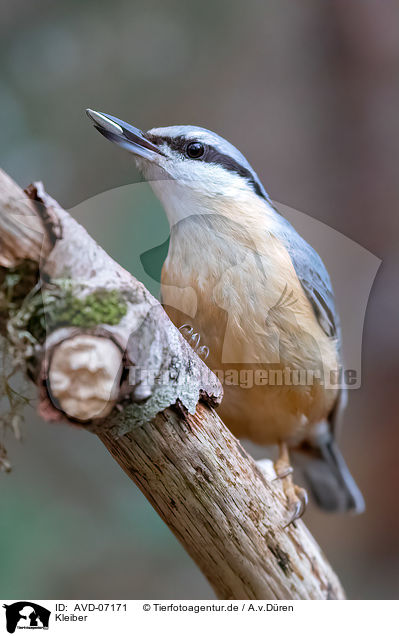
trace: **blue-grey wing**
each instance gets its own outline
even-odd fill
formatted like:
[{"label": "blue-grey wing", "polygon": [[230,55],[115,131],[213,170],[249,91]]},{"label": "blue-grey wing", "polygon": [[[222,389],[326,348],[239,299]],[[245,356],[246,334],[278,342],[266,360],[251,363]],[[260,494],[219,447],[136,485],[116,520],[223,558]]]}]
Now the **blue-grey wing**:
[{"label": "blue-grey wing", "polygon": [[339,317],[336,310],[334,296],[329,275],[320,257],[314,249],[302,238],[285,218],[279,215],[273,228],[273,232],[281,241],[287,250],[294,266],[299,280],[312,306],[318,321],[326,335],[336,339],[339,347],[341,338],[340,333]]},{"label": "blue-grey wing", "polygon": [[[280,239],[287,250],[306,295],[312,306],[318,322],[327,336],[336,339],[338,356],[340,355],[341,343],[341,337],[339,317],[335,307],[334,295],[329,275],[320,257],[314,249],[302,238],[285,218],[279,215],[272,232]],[[342,387],[338,393],[336,401],[327,419],[332,435],[336,434],[339,423],[339,416],[346,401],[346,390]]]}]

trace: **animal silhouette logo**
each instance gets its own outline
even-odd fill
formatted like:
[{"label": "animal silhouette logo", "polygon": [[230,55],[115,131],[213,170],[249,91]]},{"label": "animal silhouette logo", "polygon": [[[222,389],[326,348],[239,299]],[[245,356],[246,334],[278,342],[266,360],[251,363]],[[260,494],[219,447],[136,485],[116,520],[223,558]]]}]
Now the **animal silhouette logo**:
[{"label": "animal silhouette logo", "polygon": [[50,616],[51,612],[47,609],[37,604],[30,601],[20,601],[9,605],[5,604],[3,606],[6,611],[6,627],[8,632],[13,634],[17,628],[20,629],[48,629]]}]

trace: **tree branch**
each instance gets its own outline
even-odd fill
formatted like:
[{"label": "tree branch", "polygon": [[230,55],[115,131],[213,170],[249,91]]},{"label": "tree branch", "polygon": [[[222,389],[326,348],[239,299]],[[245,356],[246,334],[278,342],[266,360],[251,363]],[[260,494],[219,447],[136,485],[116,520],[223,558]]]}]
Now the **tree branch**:
[{"label": "tree branch", "polygon": [[[47,420],[65,419],[96,433],[130,478],[136,483],[206,576],[220,599],[324,599],[345,597],[341,585],[313,538],[301,521],[284,530],[287,513],[280,483],[275,481],[272,463],[265,461],[260,469],[223,424],[213,409],[222,399],[222,390],[217,380],[172,324],[159,304],[142,285],[108,256],[76,221],[45,193],[41,184],[32,185],[25,194],[5,174],[0,172],[0,286],[2,296],[0,331],[6,335],[13,358],[38,386],[39,413]],[[28,264],[29,276],[23,275]]]}]

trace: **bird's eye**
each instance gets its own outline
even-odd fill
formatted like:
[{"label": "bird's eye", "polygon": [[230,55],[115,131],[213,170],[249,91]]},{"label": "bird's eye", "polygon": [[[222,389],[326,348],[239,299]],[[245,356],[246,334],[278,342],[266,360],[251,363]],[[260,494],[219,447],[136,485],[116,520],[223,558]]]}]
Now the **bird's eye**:
[{"label": "bird's eye", "polygon": [[186,153],[188,157],[193,159],[197,159],[203,156],[205,149],[203,144],[199,142],[192,142],[188,144],[186,149]]}]

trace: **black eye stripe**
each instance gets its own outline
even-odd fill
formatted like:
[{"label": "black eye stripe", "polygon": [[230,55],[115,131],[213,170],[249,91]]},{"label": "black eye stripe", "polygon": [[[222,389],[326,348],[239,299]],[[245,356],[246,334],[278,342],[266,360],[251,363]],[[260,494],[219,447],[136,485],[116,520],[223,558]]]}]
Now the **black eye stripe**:
[{"label": "black eye stripe", "polygon": [[255,179],[251,171],[244,167],[229,156],[222,153],[211,147],[210,146],[203,161],[220,165],[224,168],[239,175],[240,176],[247,179],[255,193],[262,198],[266,199],[261,186]]},{"label": "black eye stripe", "polygon": [[[258,181],[254,177],[251,171],[246,168],[229,156],[222,153],[212,146],[205,145],[205,152],[198,161],[209,163],[213,163],[221,166],[225,169],[237,174],[247,180],[256,194],[266,200],[267,200],[262,187]],[[170,137],[159,137],[147,134],[148,139],[154,143],[167,143],[172,150],[184,153],[186,148],[187,144],[196,140],[187,140],[184,136]]]},{"label": "black eye stripe", "polygon": [[160,137],[155,135],[151,135],[147,133],[146,136],[148,139],[154,143],[166,143],[171,149],[176,151],[183,152],[188,142],[188,140],[182,136],[172,137],[164,136]]}]

